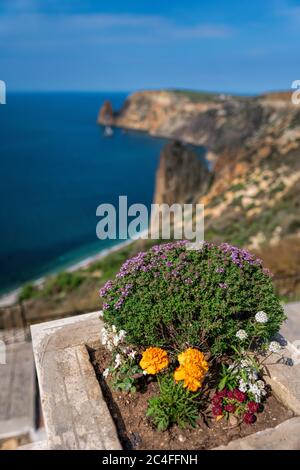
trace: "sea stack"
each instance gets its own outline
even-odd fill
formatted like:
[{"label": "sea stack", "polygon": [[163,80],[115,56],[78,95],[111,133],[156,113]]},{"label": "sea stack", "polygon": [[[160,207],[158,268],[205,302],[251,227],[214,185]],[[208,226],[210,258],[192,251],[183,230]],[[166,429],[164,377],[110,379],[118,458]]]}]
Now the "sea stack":
[{"label": "sea stack", "polygon": [[109,126],[113,124],[114,116],[113,108],[110,101],[106,100],[100,109],[97,121],[98,124],[102,124],[106,126]]}]

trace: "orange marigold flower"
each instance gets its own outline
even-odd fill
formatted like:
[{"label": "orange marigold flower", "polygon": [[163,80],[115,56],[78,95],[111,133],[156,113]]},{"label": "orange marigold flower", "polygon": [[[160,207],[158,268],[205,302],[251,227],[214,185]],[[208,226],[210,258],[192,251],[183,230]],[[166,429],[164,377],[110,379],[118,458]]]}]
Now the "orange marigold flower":
[{"label": "orange marigold flower", "polygon": [[176,382],[183,380],[184,382],[183,386],[194,392],[198,390],[202,383],[194,376],[189,374],[187,370],[183,366],[179,366],[175,371],[174,374],[174,378]]},{"label": "orange marigold flower", "polygon": [[183,379],[184,383],[184,387],[188,388],[191,391],[197,391],[199,387],[201,387],[203,380],[208,369],[208,364],[204,358],[204,354],[196,349],[190,348],[178,355],[178,359],[180,366],[175,370],[174,374],[174,378],[177,382]]},{"label": "orange marigold flower", "polygon": [[184,366],[187,368],[192,367],[196,367],[200,369],[203,369],[206,373],[208,370],[208,364],[205,359],[204,354],[200,351],[196,349],[192,348],[188,348],[187,350],[179,354],[178,357],[179,364]]},{"label": "orange marigold flower", "polygon": [[168,356],[166,351],[160,348],[156,347],[151,347],[146,349],[142,355],[142,358],[139,364],[143,370],[144,370],[149,374],[153,375],[157,373],[161,370],[168,366],[169,362]]}]

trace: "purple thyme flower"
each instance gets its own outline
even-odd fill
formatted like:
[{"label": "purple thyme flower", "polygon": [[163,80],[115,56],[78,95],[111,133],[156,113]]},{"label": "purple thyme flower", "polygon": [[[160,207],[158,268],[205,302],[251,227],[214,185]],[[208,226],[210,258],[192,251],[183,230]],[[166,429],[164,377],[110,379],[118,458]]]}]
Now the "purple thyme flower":
[{"label": "purple thyme flower", "polygon": [[263,268],[263,273],[268,276],[271,277],[273,277],[273,273],[267,268]]},{"label": "purple thyme flower", "polygon": [[113,282],[110,280],[106,282],[104,286],[100,289],[99,294],[102,297],[104,297],[107,293],[112,287],[113,286]]},{"label": "purple thyme flower", "polygon": [[222,252],[230,255],[233,262],[235,264],[241,268],[243,268],[245,263],[247,263],[250,265],[257,266],[261,266],[262,262],[261,260],[256,258],[246,250],[242,249],[232,246],[227,243],[222,243],[219,247]]},{"label": "purple thyme flower", "polygon": [[133,273],[137,271],[142,267],[144,259],[148,253],[144,252],[140,252],[135,256],[134,257],[127,260],[121,267],[119,272],[116,277],[121,278],[131,273]]},{"label": "purple thyme flower", "polygon": [[124,298],[122,297],[120,297],[114,307],[116,309],[120,309],[124,302]]},{"label": "purple thyme flower", "polygon": [[218,273],[223,273],[225,271],[224,268],[220,267],[218,268],[216,268],[215,272]]},{"label": "purple thyme flower", "polygon": [[227,289],[228,287],[229,286],[225,283],[219,283],[219,287],[223,289]]}]

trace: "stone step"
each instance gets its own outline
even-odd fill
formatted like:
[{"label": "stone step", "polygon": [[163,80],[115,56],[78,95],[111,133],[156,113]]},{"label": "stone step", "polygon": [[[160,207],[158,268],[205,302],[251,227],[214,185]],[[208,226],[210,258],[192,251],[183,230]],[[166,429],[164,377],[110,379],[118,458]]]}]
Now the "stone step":
[{"label": "stone step", "polygon": [[42,441],[38,441],[31,443],[18,447],[17,451],[18,450],[48,450],[47,441],[45,440],[40,440]]},{"label": "stone step", "polygon": [[5,360],[0,363],[0,375],[1,379],[0,396],[0,439],[4,439],[8,437],[31,433],[34,429],[35,421],[35,374],[32,347],[31,342],[19,342],[5,344]]}]

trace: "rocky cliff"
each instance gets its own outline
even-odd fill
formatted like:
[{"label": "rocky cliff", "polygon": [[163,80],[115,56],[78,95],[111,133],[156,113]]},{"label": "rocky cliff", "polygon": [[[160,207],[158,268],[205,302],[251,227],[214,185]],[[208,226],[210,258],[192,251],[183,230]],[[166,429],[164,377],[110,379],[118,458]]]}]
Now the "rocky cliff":
[{"label": "rocky cliff", "polygon": [[[280,292],[287,294],[298,289],[300,294],[300,225],[300,107],[291,104],[291,93],[274,93],[253,97],[241,97],[187,92],[163,91],[137,92],[128,98],[120,112],[113,115],[112,121],[114,125],[148,132],[153,135],[160,135],[207,147],[207,157],[214,162],[212,174],[206,174],[202,166],[198,166],[192,152],[182,144],[169,144],[162,153],[156,181],[155,201],[172,203],[196,200],[205,204],[206,238],[215,241],[226,241],[255,250],[263,256],[283,284]],[[99,121],[103,122],[100,114]]]},{"label": "rocky cliff", "polygon": [[191,148],[178,141],[172,141],[166,145],[161,153],[159,166],[157,172],[154,202],[157,204],[165,203],[170,205],[175,202],[181,204],[195,202],[207,191],[210,180],[210,173],[205,165]]},{"label": "rocky cliff", "polygon": [[[175,91],[146,91],[135,93],[129,96],[121,110],[117,113],[111,113],[113,124],[117,126],[127,128],[149,132],[150,134],[176,138],[198,145],[206,145],[212,153],[223,151],[228,147],[239,148],[244,141],[254,135],[262,124],[267,121],[273,111],[281,107],[283,103],[286,107],[290,101],[284,96],[276,95],[271,97],[265,96],[252,98],[224,95]],[[100,111],[98,122],[104,124],[108,104],[106,101]]]}]

